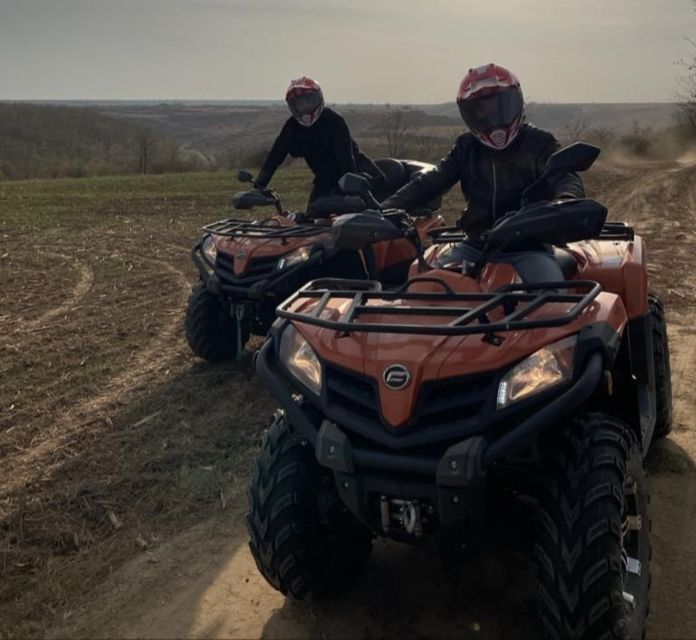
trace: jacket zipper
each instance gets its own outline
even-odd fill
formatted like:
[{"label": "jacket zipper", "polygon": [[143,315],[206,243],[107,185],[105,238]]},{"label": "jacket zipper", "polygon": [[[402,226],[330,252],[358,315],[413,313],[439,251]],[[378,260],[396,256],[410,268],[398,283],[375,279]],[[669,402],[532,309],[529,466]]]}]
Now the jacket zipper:
[{"label": "jacket zipper", "polygon": [[492,214],[493,222],[497,221],[496,220],[496,210],[497,188],[497,179],[496,166],[494,158],[491,158],[493,181],[492,209]]}]

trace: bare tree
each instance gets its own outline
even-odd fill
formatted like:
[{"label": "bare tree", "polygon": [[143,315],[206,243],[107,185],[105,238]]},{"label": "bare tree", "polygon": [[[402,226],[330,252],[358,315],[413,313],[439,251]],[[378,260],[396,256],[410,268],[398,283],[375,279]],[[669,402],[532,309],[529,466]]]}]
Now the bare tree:
[{"label": "bare tree", "polygon": [[625,150],[638,157],[645,157],[651,154],[655,137],[653,130],[649,127],[642,127],[637,120],[634,120],[632,130],[620,137],[620,143]]},{"label": "bare tree", "polygon": [[[690,60],[683,60],[679,63],[685,68],[686,74],[680,80],[678,91],[678,100],[679,112],[678,117],[679,123],[690,131],[696,134],[696,51]],[[690,40],[690,44],[696,49],[696,43]]]},{"label": "bare tree", "polygon": [[138,156],[138,172],[144,175],[148,173],[152,152],[158,140],[154,135],[150,127],[143,127],[136,135],[136,145]]},{"label": "bare tree", "polygon": [[391,157],[399,157],[405,150],[408,135],[412,127],[412,117],[409,110],[401,108],[393,108],[389,105],[386,105],[385,113],[381,121],[381,127],[387,147],[388,153]]},{"label": "bare tree", "polygon": [[579,141],[586,137],[589,130],[589,124],[584,114],[581,112],[571,120],[563,127],[562,132],[563,139],[568,143],[571,143]]},{"label": "bare tree", "polygon": [[[684,68],[685,74],[680,80],[677,90],[678,102],[679,109],[678,118],[679,123],[691,133],[696,135],[696,40],[687,37],[686,41],[691,46],[692,52],[690,58],[678,60],[678,64]],[[693,0],[694,5],[696,6],[696,0]]]},{"label": "bare tree", "polygon": [[616,140],[616,133],[608,127],[595,127],[587,130],[586,141],[596,145],[604,149],[613,145]]},{"label": "bare tree", "polygon": [[439,140],[433,128],[427,129],[419,130],[417,134],[413,136],[413,152],[419,159],[426,160],[433,160],[437,152],[437,148]]}]

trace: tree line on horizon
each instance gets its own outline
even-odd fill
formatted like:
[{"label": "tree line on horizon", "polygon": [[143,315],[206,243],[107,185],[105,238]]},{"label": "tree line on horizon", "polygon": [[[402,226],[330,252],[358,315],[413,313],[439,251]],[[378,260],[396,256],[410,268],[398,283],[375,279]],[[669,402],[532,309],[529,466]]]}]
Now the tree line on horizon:
[{"label": "tree line on horizon", "polygon": [[[185,149],[176,141],[159,135],[142,120],[132,121],[101,113],[96,108],[16,102],[0,104],[0,179],[73,178],[107,175],[150,174],[260,167],[272,138],[252,145],[229,144],[221,151],[213,152]],[[606,127],[593,126],[581,110],[556,133],[563,144],[581,140],[602,146],[606,156],[626,156],[648,159],[673,159],[693,148],[696,140],[696,89],[681,102],[680,119],[671,127],[658,131],[635,122],[628,132],[618,133]],[[386,105],[376,117],[369,135],[358,142],[373,157],[411,157],[435,163],[448,152],[456,135],[455,127],[435,127],[422,124],[421,112],[415,108]],[[696,75],[696,64],[689,70]],[[533,119],[534,103],[529,108]],[[691,88],[696,87],[696,80],[692,80]]]},{"label": "tree line on horizon", "polygon": [[198,168],[195,162],[184,155],[176,142],[156,135],[147,127],[102,114],[91,108],[16,102],[18,103],[0,103],[0,179],[17,179],[79,177],[121,174],[140,174],[189,171]]}]

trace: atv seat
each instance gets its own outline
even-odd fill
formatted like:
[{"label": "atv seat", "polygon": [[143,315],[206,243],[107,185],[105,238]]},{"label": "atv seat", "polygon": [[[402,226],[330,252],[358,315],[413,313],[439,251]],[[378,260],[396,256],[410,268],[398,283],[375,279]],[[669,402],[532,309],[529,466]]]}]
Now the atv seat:
[{"label": "atv seat", "polygon": [[565,249],[557,247],[554,247],[554,257],[562,272],[565,279],[570,279],[578,272],[578,264],[573,254]]},{"label": "atv seat", "polygon": [[[374,161],[385,176],[384,184],[374,185],[373,192],[376,198],[380,202],[393,194],[412,180],[436,168],[433,164],[412,160],[403,160],[391,158],[385,158]],[[442,201],[442,197],[438,196],[426,204],[423,208],[431,212],[440,208]]]},{"label": "atv seat", "polygon": [[379,159],[375,162],[385,177],[384,190],[390,195],[406,184],[409,180],[409,175],[404,164],[398,160],[389,158]]}]

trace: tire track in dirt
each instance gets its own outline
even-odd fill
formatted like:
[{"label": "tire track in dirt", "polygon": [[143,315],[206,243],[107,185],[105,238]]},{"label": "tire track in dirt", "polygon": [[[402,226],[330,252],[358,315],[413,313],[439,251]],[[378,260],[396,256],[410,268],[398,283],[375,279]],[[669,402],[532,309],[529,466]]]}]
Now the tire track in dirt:
[{"label": "tire track in dirt", "polygon": [[669,437],[654,448],[647,460],[649,486],[651,494],[651,508],[653,557],[651,562],[652,582],[651,597],[652,601],[651,614],[648,620],[648,638],[671,640],[675,638],[696,638],[696,610],[693,606],[693,586],[696,582],[696,557],[695,550],[696,530],[696,432],[696,334],[691,328],[673,324],[669,329],[674,407],[674,427]]},{"label": "tire track in dirt", "polygon": [[[76,432],[84,430],[86,426],[104,419],[109,408],[129,389],[145,383],[153,374],[162,370],[175,358],[181,346],[174,338],[181,322],[181,310],[190,292],[190,282],[183,271],[163,260],[145,259],[173,275],[176,283],[176,297],[171,298],[172,309],[167,313],[172,318],[155,339],[151,340],[147,347],[130,358],[124,370],[104,383],[103,392],[97,397],[89,398],[70,408],[63,415],[55,417],[49,429],[44,430],[30,448],[8,454],[2,462],[8,477],[25,477],[25,473],[20,473],[18,469],[41,468],[43,474],[50,474],[53,466],[60,463],[61,458],[60,451]],[[5,486],[6,494],[21,489],[21,483],[10,480]]]},{"label": "tire track in dirt", "polygon": [[648,256],[652,269],[657,268],[653,285],[671,297],[668,309],[674,408],[674,430],[667,440],[655,446],[647,461],[651,501],[653,556],[651,567],[653,579],[651,616],[648,621],[648,638],[696,638],[696,613],[691,603],[690,586],[696,583],[696,561],[693,553],[696,528],[693,515],[696,511],[696,396],[696,333],[689,324],[694,307],[694,279],[690,269],[695,237],[693,230],[696,223],[696,166],[680,164],[662,168],[639,169],[640,173],[605,199],[615,219],[629,216],[647,242]]},{"label": "tire track in dirt", "polygon": [[73,256],[45,251],[37,250],[39,254],[49,257],[61,259],[71,263],[73,267],[79,271],[78,281],[68,295],[65,301],[31,320],[24,320],[20,318],[9,318],[9,324],[22,323],[13,329],[12,333],[16,335],[26,333],[42,327],[52,320],[66,313],[73,307],[89,292],[94,282],[94,273],[91,267]]},{"label": "tire track in dirt", "polygon": [[665,178],[668,170],[657,171],[652,168],[638,166],[635,171],[633,176],[629,178],[627,182],[618,182],[615,186],[608,182],[606,191],[601,196],[601,201],[609,208],[609,217],[618,220],[624,220],[630,223],[635,222],[636,218],[641,219],[648,213],[647,196],[659,185],[665,182]]}]

